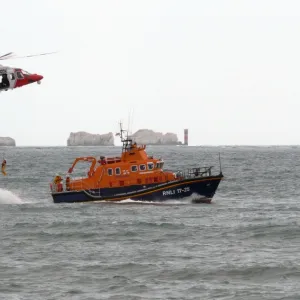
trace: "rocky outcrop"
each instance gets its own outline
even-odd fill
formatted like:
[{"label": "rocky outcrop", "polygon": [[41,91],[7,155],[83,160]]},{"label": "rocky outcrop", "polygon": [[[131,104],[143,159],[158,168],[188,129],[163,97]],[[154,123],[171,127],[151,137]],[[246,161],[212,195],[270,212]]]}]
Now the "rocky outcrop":
[{"label": "rocky outcrop", "polygon": [[110,132],[106,134],[91,134],[86,132],[80,131],[82,132],[74,132],[76,133],[71,132],[69,137],[67,141],[67,146],[114,146],[114,137],[112,132]]},{"label": "rocky outcrop", "polygon": [[182,144],[182,143],[178,141],[178,138],[176,134],[172,133],[168,133],[164,134],[160,132],[154,132],[153,130],[145,129],[140,129],[132,135],[131,134],[131,138],[138,144],[155,145],[175,145]]},{"label": "rocky outcrop", "polygon": [[16,146],[16,143],[14,139],[10,137],[0,137],[0,146]]}]

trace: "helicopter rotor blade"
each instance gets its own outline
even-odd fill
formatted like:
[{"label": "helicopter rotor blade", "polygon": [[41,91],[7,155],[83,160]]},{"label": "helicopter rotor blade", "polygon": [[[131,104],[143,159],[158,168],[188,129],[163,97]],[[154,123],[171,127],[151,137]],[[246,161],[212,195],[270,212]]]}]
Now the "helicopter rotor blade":
[{"label": "helicopter rotor blade", "polygon": [[22,58],[26,58],[38,56],[47,55],[57,53],[57,50],[56,52],[52,52],[36,54],[23,56],[16,56],[15,53],[11,52],[6,54],[2,56],[0,56],[0,60],[11,59]]},{"label": "helicopter rotor blade", "polygon": [[10,52],[4,55],[0,56],[0,60],[3,60],[11,58],[15,55],[13,52]]}]

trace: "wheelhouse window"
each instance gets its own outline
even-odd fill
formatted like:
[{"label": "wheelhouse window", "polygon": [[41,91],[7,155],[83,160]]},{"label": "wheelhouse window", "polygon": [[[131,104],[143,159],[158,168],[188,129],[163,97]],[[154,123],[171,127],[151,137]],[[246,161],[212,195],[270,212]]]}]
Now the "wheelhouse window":
[{"label": "wheelhouse window", "polygon": [[116,175],[120,175],[121,173],[121,171],[120,167],[116,167],[118,168],[115,168],[115,173]]},{"label": "wheelhouse window", "polygon": [[146,170],[146,166],[147,165],[143,164],[138,167],[140,167],[140,171],[145,171]]},{"label": "wheelhouse window", "polygon": [[113,174],[113,170],[114,169],[111,168],[107,169],[107,172],[109,176],[112,176]]},{"label": "wheelhouse window", "polygon": [[136,165],[132,165],[134,166],[131,166],[131,170],[132,172],[136,172],[138,169]]},{"label": "wheelhouse window", "polygon": [[162,169],[164,164],[164,162],[157,162],[156,165],[157,170],[158,169]]},{"label": "wheelhouse window", "polygon": [[150,162],[146,165],[148,165],[148,170],[153,170],[154,168],[154,163],[152,162]]}]

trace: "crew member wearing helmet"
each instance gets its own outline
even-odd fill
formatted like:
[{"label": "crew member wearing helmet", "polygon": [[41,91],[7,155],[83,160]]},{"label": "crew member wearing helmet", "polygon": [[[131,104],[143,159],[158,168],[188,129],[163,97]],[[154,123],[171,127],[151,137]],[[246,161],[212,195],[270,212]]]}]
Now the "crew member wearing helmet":
[{"label": "crew member wearing helmet", "polygon": [[61,184],[62,179],[60,175],[58,174],[57,173],[54,179],[54,184],[56,187],[57,192],[58,192],[62,191],[63,187],[62,189],[62,182]]}]

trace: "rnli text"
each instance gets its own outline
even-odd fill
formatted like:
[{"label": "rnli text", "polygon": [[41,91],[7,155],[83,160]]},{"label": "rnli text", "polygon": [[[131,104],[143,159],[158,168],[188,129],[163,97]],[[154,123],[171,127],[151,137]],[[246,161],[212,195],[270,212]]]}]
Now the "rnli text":
[{"label": "rnli text", "polygon": [[179,188],[171,190],[164,191],[162,192],[163,196],[174,195],[174,194],[185,193],[190,191],[190,187],[185,187],[183,188]]}]

